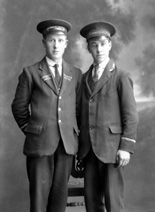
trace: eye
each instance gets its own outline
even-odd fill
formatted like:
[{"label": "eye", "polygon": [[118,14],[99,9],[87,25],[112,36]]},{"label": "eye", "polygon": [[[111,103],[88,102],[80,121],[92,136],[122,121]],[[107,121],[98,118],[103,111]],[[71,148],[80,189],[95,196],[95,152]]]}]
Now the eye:
[{"label": "eye", "polygon": [[54,39],[49,39],[48,42],[52,43],[53,41],[54,43]]},{"label": "eye", "polygon": [[101,46],[104,46],[108,44],[108,42],[103,42],[102,41]]},{"label": "eye", "polygon": [[91,45],[89,45],[93,48],[95,48],[97,46],[96,43],[91,43]]},{"label": "eye", "polygon": [[63,39],[59,39],[60,44],[61,43],[65,41]]},{"label": "eye", "polygon": [[105,46],[105,43],[101,43],[101,46]]}]

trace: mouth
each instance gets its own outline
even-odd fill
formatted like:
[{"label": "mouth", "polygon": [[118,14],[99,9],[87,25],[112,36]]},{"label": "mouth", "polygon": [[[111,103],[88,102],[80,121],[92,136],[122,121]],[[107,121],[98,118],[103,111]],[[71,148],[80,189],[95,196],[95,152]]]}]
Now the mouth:
[{"label": "mouth", "polygon": [[104,56],[104,53],[100,53],[98,54],[96,55],[98,56]]},{"label": "mouth", "polygon": [[99,55],[96,56],[98,57],[103,57],[105,55],[101,54]]}]

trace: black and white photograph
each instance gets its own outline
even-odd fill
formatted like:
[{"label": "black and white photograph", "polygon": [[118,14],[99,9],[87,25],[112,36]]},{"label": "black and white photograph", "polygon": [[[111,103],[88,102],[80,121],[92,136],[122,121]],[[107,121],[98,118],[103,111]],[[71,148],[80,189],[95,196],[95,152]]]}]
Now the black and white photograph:
[{"label": "black and white photograph", "polygon": [[56,0],[0,0],[0,62],[1,66],[0,79],[0,211],[5,212],[155,212],[155,0]]}]

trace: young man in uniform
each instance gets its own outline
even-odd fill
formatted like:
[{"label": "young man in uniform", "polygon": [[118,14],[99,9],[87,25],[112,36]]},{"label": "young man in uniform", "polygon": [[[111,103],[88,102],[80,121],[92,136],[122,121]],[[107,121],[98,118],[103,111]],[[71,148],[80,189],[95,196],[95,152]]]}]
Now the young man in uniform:
[{"label": "young man in uniform", "polygon": [[77,153],[78,147],[78,130],[76,116],[76,107],[78,104],[78,96],[81,79],[82,74],[80,70],[70,65],[63,60],[63,55],[68,43],[67,36],[68,31],[71,29],[71,24],[61,19],[53,19],[40,22],[37,26],[37,31],[43,35],[43,43],[46,53],[45,57],[40,61],[31,66],[24,68],[20,76],[15,96],[12,105],[12,112],[17,123],[26,136],[24,147],[24,153],[27,157],[27,171],[30,188],[30,212],[65,212],[68,192],[67,184],[71,171],[73,156]]},{"label": "young man in uniform", "polygon": [[80,129],[80,139],[78,157],[79,159],[83,159],[85,172],[84,177],[86,212],[102,212],[106,209],[107,212],[124,212],[123,193],[124,189],[123,176],[123,168],[129,163],[131,154],[133,153],[136,141],[136,134],[138,119],[133,91],[133,84],[129,73],[125,71],[120,70],[109,56],[109,53],[112,47],[111,37],[116,33],[115,27],[109,23],[105,22],[95,22],[84,26],[79,33],[87,40],[88,50],[92,56],[94,61],[87,72],[83,75],[82,84],[82,94],[80,112],[81,110]]}]

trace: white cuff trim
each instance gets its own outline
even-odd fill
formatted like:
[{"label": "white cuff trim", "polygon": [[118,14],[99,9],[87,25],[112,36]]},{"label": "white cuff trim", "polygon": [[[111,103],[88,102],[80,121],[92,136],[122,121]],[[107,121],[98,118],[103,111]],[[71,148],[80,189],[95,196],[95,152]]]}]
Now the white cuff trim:
[{"label": "white cuff trim", "polygon": [[125,137],[122,137],[122,139],[136,143],[136,140]]}]

